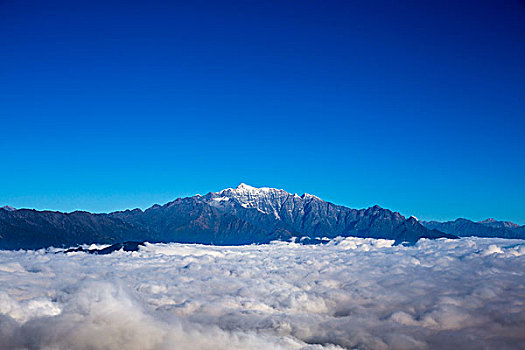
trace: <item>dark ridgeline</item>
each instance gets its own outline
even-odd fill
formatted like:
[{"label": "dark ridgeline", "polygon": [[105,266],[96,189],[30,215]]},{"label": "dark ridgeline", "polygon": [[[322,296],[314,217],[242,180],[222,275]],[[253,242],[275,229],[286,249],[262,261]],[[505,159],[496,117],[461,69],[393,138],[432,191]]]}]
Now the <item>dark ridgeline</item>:
[{"label": "dark ridgeline", "polygon": [[93,243],[103,243],[112,244],[127,241],[171,242],[231,245],[265,243],[278,239],[288,240],[292,237],[324,237],[349,236],[392,239],[398,242],[415,242],[421,238],[454,238],[456,236],[425,227],[412,217],[407,219],[398,213],[377,206],[358,210],[332,204],[309,194],[298,195],[271,188],[256,188],[242,184],[235,189],[227,189],[220,192],[177,199],[162,206],[156,205],[144,211],[138,209],[102,214],[79,212],[66,213],[23,209],[19,210],[0,210],[0,249],[34,249],[52,246],[65,247]]},{"label": "dark ridgeline", "polygon": [[426,227],[430,229],[435,229],[443,232],[453,234],[462,237],[474,236],[481,237],[495,237],[513,239],[525,239],[525,226],[521,226],[508,221],[497,221],[493,219],[489,219],[477,222],[462,218],[459,218],[453,221],[444,222],[432,221],[422,221],[421,223]]}]

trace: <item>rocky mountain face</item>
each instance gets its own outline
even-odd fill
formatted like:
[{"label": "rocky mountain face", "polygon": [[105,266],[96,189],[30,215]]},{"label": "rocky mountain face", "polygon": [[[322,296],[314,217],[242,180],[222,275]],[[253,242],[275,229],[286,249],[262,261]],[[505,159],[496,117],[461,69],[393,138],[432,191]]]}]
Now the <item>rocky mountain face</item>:
[{"label": "rocky mountain face", "polygon": [[514,239],[525,239],[525,226],[520,226],[514,223],[506,221],[497,221],[493,219],[489,219],[477,222],[462,218],[459,218],[453,221],[444,222],[432,221],[422,221],[421,223],[426,227],[430,229],[435,229],[447,233],[456,235],[462,237],[472,236],[483,237],[496,237]]},{"label": "rocky mountain face", "polygon": [[392,239],[398,242],[415,242],[421,238],[454,238],[455,236],[424,227],[413,217],[407,219],[398,213],[376,206],[366,209],[353,209],[326,202],[315,196],[307,194],[299,195],[272,188],[255,188],[241,183],[240,187],[175,200],[164,205],[156,205],[144,211],[138,209],[102,214],[93,214],[86,212],[65,213],[22,209],[18,210],[0,210],[0,249],[32,249],[50,246],[69,246],[92,243],[106,243],[111,244],[127,241],[174,242],[228,245],[266,243],[278,239],[286,240],[295,237],[319,238],[324,237],[349,236]]},{"label": "rocky mountain face", "polygon": [[203,201],[224,212],[231,213],[257,227],[263,228],[268,232],[271,239],[295,237],[323,237],[350,236],[391,239],[413,242],[421,238],[433,238],[446,237],[443,233],[426,229],[414,218],[407,219],[398,213],[376,206],[366,209],[352,209],[326,202],[313,195],[307,194],[300,195],[287,193],[287,191],[269,188],[256,188],[242,184],[235,189],[227,189],[217,193],[210,193],[202,197]]}]

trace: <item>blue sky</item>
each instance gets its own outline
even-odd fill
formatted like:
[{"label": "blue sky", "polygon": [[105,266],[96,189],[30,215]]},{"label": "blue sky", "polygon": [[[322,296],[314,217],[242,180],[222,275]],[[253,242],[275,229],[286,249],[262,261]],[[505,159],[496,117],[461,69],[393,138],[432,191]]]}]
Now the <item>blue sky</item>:
[{"label": "blue sky", "polygon": [[525,4],[521,1],[236,1],[0,1],[0,205],[69,211],[79,209],[100,212],[164,203],[177,197],[218,190],[244,182],[256,186],[271,186],[299,193],[308,192],[335,203],[360,208],[376,204],[424,219],[483,218],[494,217],[525,224],[525,143]]}]

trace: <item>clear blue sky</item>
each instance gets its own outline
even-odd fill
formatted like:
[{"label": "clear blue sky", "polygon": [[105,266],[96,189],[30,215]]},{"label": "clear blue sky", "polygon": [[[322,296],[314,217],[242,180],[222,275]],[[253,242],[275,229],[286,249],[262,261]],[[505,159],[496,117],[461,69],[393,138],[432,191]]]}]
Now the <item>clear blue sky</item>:
[{"label": "clear blue sky", "polygon": [[69,211],[80,209],[98,212],[137,207],[143,208],[179,197],[237,186],[240,182],[315,194],[334,203],[360,208],[375,204],[424,219],[483,218],[494,217],[525,224],[525,2],[517,0],[469,1],[134,1],[91,0],[43,1],[0,0],[0,205]]}]

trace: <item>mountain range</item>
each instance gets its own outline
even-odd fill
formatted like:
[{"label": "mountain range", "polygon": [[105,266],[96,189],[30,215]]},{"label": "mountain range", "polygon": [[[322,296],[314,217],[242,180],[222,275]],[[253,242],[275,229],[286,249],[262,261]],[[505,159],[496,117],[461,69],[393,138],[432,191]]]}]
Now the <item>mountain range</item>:
[{"label": "mountain range", "polygon": [[421,221],[421,224],[430,229],[435,229],[447,233],[456,235],[460,237],[474,236],[481,237],[494,237],[514,239],[525,239],[525,227],[508,221],[498,221],[492,218],[476,222],[463,218],[459,218],[453,221],[442,222],[434,221]]},{"label": "mountain range", "polygon": [[258,188],[242,184],[235,188],[230,188],[217,192],[177,199],[164,205],[155,205],[144,211],[139,209],[121,211],[104,214],[97,214],[81,211],[67,213],[5,207],[0,209],[0,249],[37,249],[51,246],[68,247],[82,244],[99,243],[111,244],[128,241],[171,242],[231,245],[266,243],[275,240],[288,240],[294,237],[310,240],[326,237],[349,236],[390,239],[398,242],[415,242],[421,238],[456,238],[456,235],[423,226],[415,217],[407,218],[396,212],[376,206],[365,209],[353,209],[333,204],[310,194],[297,195],[278,189],[264,187]]}]

